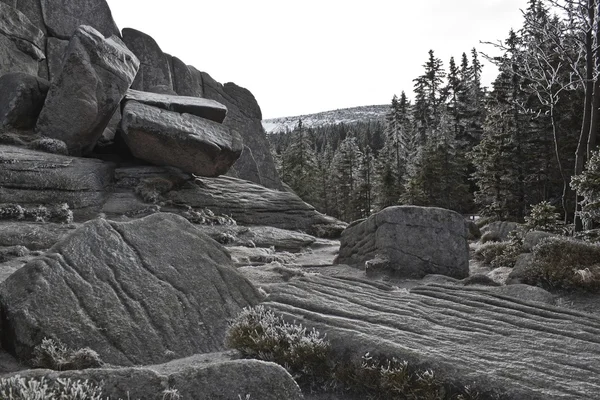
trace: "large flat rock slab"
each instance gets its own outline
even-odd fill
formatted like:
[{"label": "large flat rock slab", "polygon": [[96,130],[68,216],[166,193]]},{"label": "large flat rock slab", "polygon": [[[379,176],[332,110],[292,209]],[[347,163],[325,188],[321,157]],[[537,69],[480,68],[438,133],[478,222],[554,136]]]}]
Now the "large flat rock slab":
[{"label": "large flat rock slab", "polygon": [[382,271],[398,277],[419,279],[429,274],[439,274],[459,279],[466,278],[469,274],[469,253],[464,218],[456,212],[439,208],[431,208],[411,206],[387,207],[363,221],[352,223],[342,234],[338,263],[364,267],[366,262],[377,260]]},{"label": "large flat rock slab", "polygon": [[374,356],[381,355],[405,360],[415,366],[434,369],[437,376],[447,381],[470,385],[486,398],[494,391],[506,394],[503,399],[551,400],[556,399],[595,399],[600,397],[600,318],[596,315],[588,314],[515,298],[483,288],[463,288],[441,285],[418,286],[409,291],[382,284],[319,276],[295,279],[288,284],[273,287],[265,305],[297,321],[326,333],[334,348],[340,351],[347,351],[359,358],[367,352]]},{"label": "large flat rock slab", "polygon": [[218,244],[181,217],[171,214],[156,214],[133,222],[119,223],[99,219],[88,222],[54,246],[42,256],[30,262],[9,277],[0,287],[0,300],[2,307],[2,346],[21,359],[28,359],[34,347],[45,337],[52,337],[60,340],[72,348],[92,347],[107,362],[119,365],[134,365],[165,362],[175,358],[222,350],[228,319],[235,317],[243,308],[257,303],[259,296],[255,288],[232,267],[229,254]]},{"label": "large flat rock slab", "polygon": [[131,100],[162,109],[179,113],[187,113],[193,115],[219,123],[222,123],[226,116],[227,112],[227,108],[223,105],[213,100],[195,97],[170,95],[139,91],[131,89],[126,92],[125,100]]},{"label": "large flat rock slab", "polygon": [[104,202],[109,190],[114,172],[114,165],[93,159],[78,158],[47,153],[10,146],[0,145],[0,202],[34,206],[42,204],[47,205],[67,203],[74,212],[76,218],[84,218],[90,214],[95,214]]},{"label": "large flat rock slab", "polygon": [[81,25],[75,32],[69,43],[65,53],[60,74],[53,80],[44,105],[36,126],[36,131],[45,136],[61,140],[66,143],[71,155],[80,155],[91,151],[109,123],[134,79],[139,67],[139,61],[118,37],[105,38],[101,33],[89,26]]},{"label": "large flat rock slab", "polygon": [[87,380],[103,386],[103,398],[124,399],[165,400],[163,390],[170,388],[176,389],[183,400],[237,400],[246,398],[264,400],[302,400],[303,396],[298,386],[290,375],[280,365],[256,360],[228,360],[219,354],[214,361],[210,355],[191,357],[166,364],[143,367],[112,369],[108,368],[61,372],[45,370],[31,370],[21,371],[7,376],[19,375],[26,378],[44,378],[48,381],[55,381],[56,379]]},{"label": "large flat rock slab", "polygon": [[127,101],[123,109],[122,127],[124,140],[134,156],[154,164],[177,167],[186,172],[204,176],[218,176],[227,172],[239,157],[243,148],[242,138],[238,132],[216,122],[188,114],[182,114],[152,106],[135,101]]}]

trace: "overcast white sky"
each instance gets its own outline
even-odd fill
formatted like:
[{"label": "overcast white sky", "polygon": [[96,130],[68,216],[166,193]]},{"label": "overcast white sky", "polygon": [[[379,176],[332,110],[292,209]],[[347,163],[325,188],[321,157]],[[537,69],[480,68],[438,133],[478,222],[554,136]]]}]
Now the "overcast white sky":
[{"label": "overcast white sky", "polygon": [[[291,116],[348,107],[389,103],[392,96],[404,90],[412,98],[413,79],[422,73],[429,49],[433,49],[446,67],[452,54],[459,62],[461,54],[473,48],[490,52],[489,46],[480,45],[479,40],[492,41],[506,38],[511,27],[517,29],[521,27],[521,12],[527,5],[527,0],[306,0],[299,1],[277,0],[107,0],[119,28],[131,27],[151,35],[164,51],[209,74],[222,83],[231,81],[252,91],[261,106],[264,118]],[[489,85],[497,72],[489,65],[484,68],[484,84]]]}]

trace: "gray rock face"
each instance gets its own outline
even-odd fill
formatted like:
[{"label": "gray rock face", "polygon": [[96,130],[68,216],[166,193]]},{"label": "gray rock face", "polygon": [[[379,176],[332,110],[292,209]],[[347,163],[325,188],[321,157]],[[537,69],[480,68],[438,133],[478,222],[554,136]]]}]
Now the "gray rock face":
[{"label": "gray rock face", "polygon": [[40,30],[45,34],[47,33],[46,27],[43,18],[43,14],[40,0],[16,0],[15,3],[16,3],[15,7],[20,11]]},{"label": "gray rock face", "polygon": [[106,39],[96,30],[87,26],[81,26],[76,31],[69,44],[64,60],[61,74],[52,81],[49,93],[35,130],[43,135],[65,141],[71,155],[79,155],[92,149],[108,124],[134,78],[139,65],[137,58],[130,52],[118,38],[114,37]]},{"label": "gray rock face", "polygon": [[[240,132],[246,145],[251,149],[251,153],[247,153],[247,157],[241,157],[238,164],[234,165],[235,173],[240,179],[251,180],[269,188],[284,189],[276,171],[264,130],[261,123],[262,115],[260,108],[254,97],[248,90],[231,83],[221,85],[206,73],[202,73],[202,79],[204,91],[204,97],[215,100],[225,105],[229,111],[224,124]],[[255,170],[259,171],[260,179],[256,181]]]},{"label": "gray rock face", "polygon": [[29,20],[26,15],[15,8],[11,7],[4,3],[0,3],[0,34],[6,36],[16,44],[17,48],[37,60],[41,60],[45,59],[44,51],[45,51],[45,34]]},{"label": "gray rock face", "polygon": [[127,101],[123,109],[122,129],[124,139],[134,156],[157,165],[175,166],[187,172],[203,176],[216,176],[226,173],[241,154],[243,144],[240,135],[235,131],[215,122],[188,114],[182,114],[165,110],[133,101]]},{"label": "gray rock face", "polygon": [[372,356],[395,357],[425,369],[431,368],[437,378],[449,382],[468,384],[484,398],[492,398],[492,392],[497,391],[505,395],[501,398],[510,400],[593,399],[598,397],[600,386],[597,377],[600,373],[600,326],[597,316],[559,308],[533,301],[513,299],[510,295],[485,288],[447,286],[434,284],[412,288],[410,292],[380,285],[317,276],[301,278],[272,289],[264,305],[284,314],[290,320],[297,320],[326,334],[336,351],[349,353],[358,359],[367,352]]},{"label": "gray rock face", "polygon": [[123,40],[129,49],[137,56],[140,61],[140,68],[138,73],[132,86],[132,89],[150,92],[156,91],[156,87],[164,87],[173,91],[173,83],[169,66],[168,60],[154,39],[145,33],[127,27],[123,31]]},{"label": "gray rock face", "polygon": [[76,158],[34,151],[16,147],[0,145],[0,198],[3,203],[13,203],[23,205],[55,204],[68,203],[73,210],[76,218],[85,218],[91,214],[96,216],[96,210],[101,207],[108,193],[114,171],[114,165],[97,160],[82,158]]},{"label": "gray rock face", "polygon": [[110,369],[109,368],[60,372],[45,370],[34,370],[22,371],[18,373],[21,377],[32,378],[44,377],[52,382],[58,378],[84,381],[88,380],[97,383],[103,382],[103,395],[116,399],[165,400],[163,393],[164,388],[175,388],[183,400],[232,400],[245,399],[247,394],[253,399],[268,400],[302,400],[303,397],[299,388],[287,371],[277,364],[254,360],[212,360],[202,356],[195,356],[170,363],[145,367]]},{"label": "gray rock face", "polygon": [[3,347],[23,359],[28,359],[33,348],[45,337],[57,338],[72,348],[91,347],[107,362],[120,365],[160,363],[175,358],[222,350],[228,319],[236,316],[243,307],[256,304],[260,298],[253,286],[233,269],[229,255],[220,245],[202,233],[183,218],[170,214],[157,214],[127,223],[109,222],[101,219],[90,221],[53,247],[44,255],[30,262],[12,275],[0,287],[3,320]]},{"label": "gray rock face", "polygon": [[467,233],[462,215],[445,209],[405,206],[387,208],[363,221],[350,226],[342,234],[338,263],[363,266],[365,262],[380,256],[388,260],[394,275],[400,277],[421,278],[429,274],[444,275],[459,279],[465,278],[469,275]]},{"label": "gray rock face", "polygon": [[147,92],[143,92],[135,90],[128,90],[124,100],[131,100],[162,109],[179,113],[186,113],[219,123],[222,123],[226,116],[227,112],[227,108],[223,105],[213,100],[183,96],[176,96]]},{"label": "gray rock face", "polygon": [[53,223],[17,222],[0,222],[0,247],[8,247],[20,245],[24,246],[30,250],[43,250],[49,248],[63,238],[73,230],[73,226],[69,225]]},{"label": "gray rock face", "polygon": [[69,40],[76,31],[80,25],[85,25],[92,26],[105,37],[115,36],[120,37],[120,32],[114,21],[109,7],[105,0],[41,0],[44,21],[51,36],[61,39]]},{"label": "gray rock face", "polygon": [[41,78],[23,73],[10,73],[0,77],[0,111],[0,128],[5,127],[25,129],[33,129],[44,104],[45,99],[49,88],[49,83]]},{"label": "gray rock face", "polygon": [[174,90],[180,95],[182,96],[203,97],[203,92],[201,72],[192,67],[187,66],[185,63],[176,57],[172,57],[171,62],[171,68],[173,79]]},{"label": "gray rock face", "polygon": [[0,2],[0,76],[12,72],[22,72],[31,75],[37,75],[40,63],[45,57],[44,53],[45,47],[45,37],[43,32],[30,22],[30,20],[22,13],[7,3]]},{"label": "gray rock face", "polygon": [[65,54],[69,44],[69,41],[50,37],[47,40],[47,45],[46,50],[48,68],[49,78],[50,81],[57,79],[60,75],[62,71],[63,67],[63,62]]}]

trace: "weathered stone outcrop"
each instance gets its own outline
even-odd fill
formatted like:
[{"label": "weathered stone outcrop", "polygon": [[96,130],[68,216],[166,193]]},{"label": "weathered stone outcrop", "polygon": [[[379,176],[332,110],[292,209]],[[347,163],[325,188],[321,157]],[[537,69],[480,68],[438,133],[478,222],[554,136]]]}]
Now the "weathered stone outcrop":
[{"label": "weathered stone outcrop", "polygon": [[173,90],[173,83],[169,66],[168,59],[154,39],[145,33],[130,28],[126,28],[122,30],[123,40],[129,49],[137,56],[140,61],[140,68],[132,85],[132,89],[150,92],[164,93],[164,89]]},{"label": "weathered stone outcrop", "polygon": [[93,159],[77,158],[35,151],[12,146],[0,146],[0,198],[3,203],[12,203],[24,205],[48,205],[66,203],[74,210],[75,217],[85,219],[96,214],[108,195],[114,172],[114,165]]},{"label": "weathered stone outcrop", "polygon": [[75,228],[71,225],[52,223],[13,221],[0,222],[0,247],[7,247],[20,245],[25,247],[30,250],[44,250],[49,248],[63,238]]},{"label": "weathered stone outcrop", "polygon": [[407,206],[389,207],[363,221],[355,222],[342,233],[338,263],[363,267],[365,262],[378,259],[385,260],[390,273],[398,277],[421,278],[428,274],[438,274],[460,279],[467,277],[469,273],[468,261],[469,257],[466,230],[463,217],[458,213],[444,209]]},{"label": "weathered stone outcrop", "polygon": [[109,222],[101,219],[90,221],[53,247],[42,256],[30,262],[12,275],[0,286],[0,300],[2,308],[2,346],[20,358],[27,359],[35,346],[45,337],[55,337],[72,348],[92,347],[107,362],[120,365],[132,365],[164,362],[176,358],[222,350],[228,319],[236,316],[243,307],[256,304],[260,298],[253,286],[233,269],[229,255],[220,245],[202,233],[183,218],[170,214],[158,214],[126,223]]},{"label": "weathered stone outcrop", "polygon": [[196,209],[208,208],[217,214],[231,215],[240,225],[254,225],[271,226],[282,229],[299,230],[318,236],[339,237],[346,224],[318,212],[311,206],[292,193],[269,189],[254,183],[230,177],[191,179],[191,177],[174,169],[154,167],[127,167],[117,169],[115,175],[115,191],[107,201],[102,210],[108,217],[118,217],[124,215],[137,215],[150,207],[133,193],[133,188],[137,187],[141,182],[154,180],[158,178],[172,183],[172,189],[162,195],[158,201],[163,211],[181,212],[189,207]]},{"label": "weathered stone outcrop", "polygon": [[115,36],[120,37],[120,32],[114,21],[109,7],[105,0],[40,0],[42,8],[44,21],[51,36],[61,39],[68,40],[74,35],[79,26],[84,25],[92,26],[105,37]]},{"label": "weathered stone outcrop", "polygon": [[174,89],[180,96],[204,97],[203,92],[202,73],[193,67],[187,65],[177,57],[171,57],[170,62],[173,80]]},{"label": "weathered stone outcrop", "polygon": [[69,44],[64,60],[61,74],[52,81],[45,105],[38,120],[36,131],[45,136],[61,140],[66,143],[70,154],[77,155],[90,151],[99,139],[132,82],[139,66],[138,60],[116,36],[106,39],[97,31],[89,26],[81,26],[76,31]]},{"label": "weathered stone outcrop", "polygon": [[128,90],[125,97],[125,101],[130,100],[169,111],[180,113],[186,113],[219,123],[222,123],[226,116],[227,112],[227,108],[223,105],[213,100],[206,99],[195,97],[166,95],[148,92],[143,92],[135,90]]},{"label": "weathered stone outcrop", "polygon": [[[496,221],[481,227],[481,233],[489,238],[493,240],[497,240],[504,241],[508,239],[509,233],[514,231],[519,228],[519,224],[515,222],[501,221]],[[482,241],[484,238],[482,235]]]},{"label": "weathered stone outcrop", "polygon": [[45,59],[45,36],[43,32],[34,25],[31,22],[23,13],[10,5],[0,2],[0,76],[10,72],[21,72],[37,76],[40,62]]},{"label": "weathered stone outcrop", "polygon": [[407,361],[414,367],[433,370],[438,379],[470,386],[484,398],[492,398],[492,392],[504,393],[503,399],[535,400],[566,399],[580,400],[597,398],[600,393],[600,384],[596,377],[600,374],[600,322],[597,316],[530,301],[516,299],[504,294],[495,294],[488,289],[434,285],[415,287],[409,291],[394,289],[390,286],[316,276],[297,279],[272,289],[265,305],[295,320],[326,333],[336,351],[353,355],[357,360],[368,351],[372,357],[383,356]]},{"label": "weathered stone outcrop", "polygon": [[33,129],[44,104],[49,87],[49,83],[41,78],[23,73],[10,73],[0,77],[0,111],[0,129],[4,127],[26,129]]},{"label": "weathered stone outcrop", "polygon": [[103,395],[113,399],[128,399],[161,400],[165,399],[163,392],[166,388],[175,388],[183,400],[232,400],[245,399],[248,394],[250,399],[271,400],[299,400],[303,399],[300,389],[288,372],[277,364],[254,360],[211,360],[220,356],[220,353],[213,356],[195,356],[165,364],[142,367],[113,369],[109,368],[60,372],[45,370],[31,370],[18,372],[20,376],[26,378],[37,378],[44,377],[48,382],[58,378],[84,381],[87,380],[103,386]]},{"label": "weathered stone outcrop", "polygon": [[[239,178],[253,181],[269,188],[282,189],[283,187],[276,171],[264,130],[261,123],[262,115],[260,108],[253,95],[247,90],[232,83],[220,84],[206,73],[202,73],[202,79],[204,91],[204,97],[215,100],[225,105],[229,111],[224,124],[237,130],[241,133],[245,143],[252,152],[244,152],[234,167],[235,172]],[[258,170],[260,178],[257,182],[254,172]]]},{"label": "weathered stone outcrop", "polygon": [[124,139],[134,156],[154,164],[179,167],[183,171],[203,176],[216,176],[226,173],[233,164],[239,157],[242,150],[242,140],[239,133],[221,124],[189,114],[182,114],[161,109],[134,101],[127,101],[123,109],[123,117],[121,125]]}]

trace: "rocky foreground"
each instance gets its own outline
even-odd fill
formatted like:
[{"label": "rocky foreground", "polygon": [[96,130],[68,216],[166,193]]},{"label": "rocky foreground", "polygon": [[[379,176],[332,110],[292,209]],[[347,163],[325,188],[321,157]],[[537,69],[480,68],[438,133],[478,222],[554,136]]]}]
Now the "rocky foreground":
[{"label": "rocky foreground", "polygon": [[[242,358],[242,354],[224,346],[228,325],[244,308],[263,304],[288,318],[327,334],[335,352],[355,361],[367,353],[403,360],[454,385],[473,387],[481,399],[600,399],[600,319],[596,295],[590,295],[590,307],[579,307],[542,289],[521,284],[507,286],[510,270],[486,272],[469,260],[468,227],[461,215],[447,210],[412,207],[390,208],[350,226],[320,213],[285,188],[278,177],[261,124],[262,112],[251,92],[232,83],[220,84],[205,73],[164,52],[151,37],[130,27],[119,31],[104,0],[0,0],[0,380],[17,376],[55,380],[69,377],[103,384],[104,396],[115,398],[165,399],[165,390],[177,389],[183,399],[220,400],[323,399],[330,395],[300,389],[293,378],[280,364]],[[49,337],[76,351],[83,348],[94,368],[71,371],[41,369],[35,351]],[[489,237],[506,238],[513,225],[502,223],[487,226]]]}]

